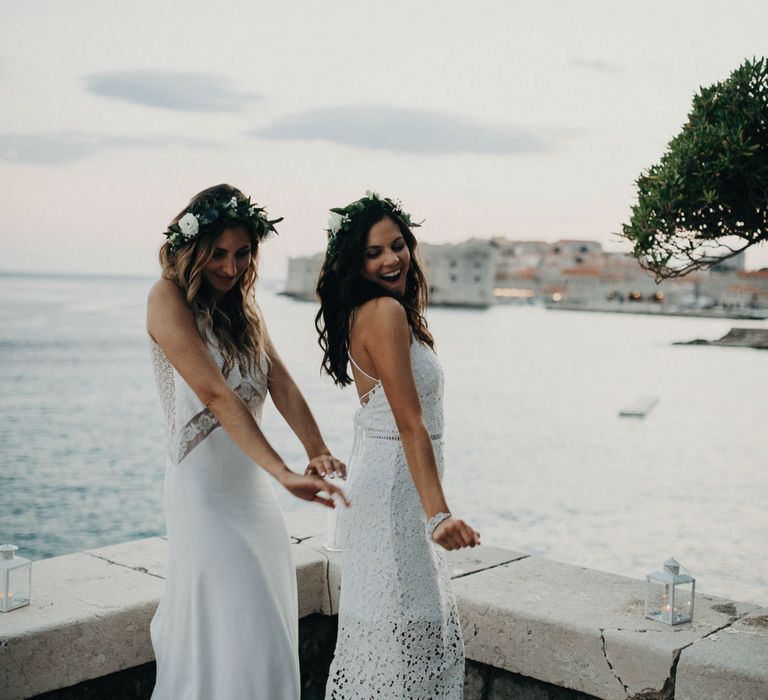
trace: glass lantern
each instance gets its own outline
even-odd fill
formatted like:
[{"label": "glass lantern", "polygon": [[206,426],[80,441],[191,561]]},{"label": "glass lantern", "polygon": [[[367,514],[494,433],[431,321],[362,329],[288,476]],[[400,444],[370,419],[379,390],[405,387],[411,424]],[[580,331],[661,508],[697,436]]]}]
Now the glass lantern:
[{"label": "glass lantern", "polygon": [[17,546],[3,543],[0,547],[0,612],[6,612],[29,604],[31,592],[31,561],[23,557],[16,556]]},{"label": "glass lantern", "polygon": [[695,579],[687,573],[680,574],[681,565],[673,557],[664,562],[664,570],[651,573],[646,576],[646,591],[645,614],[647,618],[671,625],[675,625],[692,621],[694,609]]}]

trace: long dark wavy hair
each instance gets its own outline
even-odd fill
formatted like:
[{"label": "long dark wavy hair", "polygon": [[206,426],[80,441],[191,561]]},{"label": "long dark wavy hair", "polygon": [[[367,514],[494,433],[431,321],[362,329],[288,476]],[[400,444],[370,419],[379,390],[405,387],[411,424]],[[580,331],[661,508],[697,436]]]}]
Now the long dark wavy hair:
[{"label": "long dark wavy hair", "polygon": [[[159,253],[162,277],[173,281],[180,287],[193,311],[203,335],[212,334],[216,338],[224,360],[223,373],[226,377],[236,364],[243,364],[252,372],[257,365],[256,361],[266,349],[266,337],[263,321],[255,299],[254,290],[258,275],[259,231],[251,220],[219,219],[200,227],[200,234],[175,251],[167,240],[162,246]],[[203,277],[203,268],[213,255],[217,238],[226,227],[235,225],[243,226],[249,236],[252,254],[249,266],[234,288],[217,302]],[[188,204],[168,225],[174,225],[190,210],[204,200],[215,198],[226,202],[233,196],[245,200],[245,195],[238,189],[225,183],[203,190],[195,195]]]},{"label": "long dark wavy hair", "polygon": [[[319,276],[316,291],[321,305],[314,322],[319,335],[318,343],[323,351],[322,369],[330,375],[338,386],[345,386],[353,381],[348,371],[348,359],[351,318],[355,309],[371,299],[388,296],[394,298],[404,307],[410,328],[419,341],[434,349],[434,341],[423,315],[428,302],[428,288],[419,258],[416,239],[406,222],[383,203],[374,201],[353,217],[348,225],[336,235]],[[394,293],[361,276],[370,228],[387,217],[393,220],[400,230],[411,255],[404,296]]]}]

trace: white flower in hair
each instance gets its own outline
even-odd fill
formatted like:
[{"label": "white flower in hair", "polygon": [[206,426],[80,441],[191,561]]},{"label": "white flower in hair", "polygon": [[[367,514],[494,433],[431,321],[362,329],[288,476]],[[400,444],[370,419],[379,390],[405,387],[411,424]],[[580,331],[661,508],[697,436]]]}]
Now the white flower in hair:
[{"label": "white flower in hair", "polygon": [[179,220],[178,225],[184,238],[188,239],[197,235],[199,231],[199,225],[197,217],[191,213],[187,213]]},{"label": "white flower in hair", "polygon": [[230,209],[235,210],[237,209],[238,202],[236,196],[233,196],[230,200],[226,205],[226,207]]},{"label": "white flower in hair", "polygon": [[327,226],[331,233],[335,235],[342,227],[344,221],[344,217],[340,214],[336,212],[332,212],[329,218]]}]

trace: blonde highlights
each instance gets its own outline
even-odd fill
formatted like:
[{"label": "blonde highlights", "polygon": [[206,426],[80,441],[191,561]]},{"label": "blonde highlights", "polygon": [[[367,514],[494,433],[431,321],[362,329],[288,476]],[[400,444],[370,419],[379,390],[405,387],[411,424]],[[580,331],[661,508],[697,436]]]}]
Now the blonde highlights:
[{"label": "blonde highlights", "polygon": [[[182,247],[173,250],[168,239],[161,247],[159,254],[162,277],[177,283],[194,313],[202,336],[208,342],[214,336],[224,359],[223,373],[226,377],[236,365],[243,365],[251,374],[257,370],[262,353],[266,353],[266,336],[265,327],[255,299],[255,286],[258,276],[259,237],[256,228],[247,221],[240,222],[213,223],[205,227],[198,236]],[[233,289],[217,302],[205,281],[203,269],[213,255],[218,237],[227,225],[242,226],[249,236],[252,254],[249,264]],[[186,208],[172,220],[171,225],[176,224],[197,202],[213,196],[228,199],[233,196],[245,197],[239,190],[229,185],[219,185],[203,191],[194,196]]]}]

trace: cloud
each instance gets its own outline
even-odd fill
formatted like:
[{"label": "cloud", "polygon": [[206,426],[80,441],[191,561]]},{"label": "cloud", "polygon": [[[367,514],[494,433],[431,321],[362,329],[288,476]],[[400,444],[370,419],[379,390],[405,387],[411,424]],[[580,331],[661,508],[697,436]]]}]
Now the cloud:
[{"label": "cloud", "polygon": [[571,65],[591,71],[607,74],[613,74],[624,73],[625,69],[620,65],[600,60],[573,57],[570,61]]},{"label": "cloud", "polygon": [[73,132],[61,132],[50,134],[32,134],[0,133],[0,160],[24,163],[52,165],[66,165],[103,151],[112,149],[153,148],[166,147],[172,145],[182,145],[193,148],[207,148],[212,146],[209,142],[171,137],[125,137]]},{"label": "cloud", "polygon": [[409,153],[440,154],[452,153],[499,154],[534,152],[548,150],[551,144],[542,132],[522,127],[487,125],[462,117],[443,112],[375,106],[352,106],[316,109],[282,118],[265,127],[248,132],[249,135],[272,140],[322,140],[354,147]]},{"label": "cloud", "polygon": [[116,71],[85,76],[87,90],[98,96],[122,100],[141,105],[188,112],[240,112],[250,103],[260,98],[256,95],[237,91],[229,87],[227,79],[218,76],[198,73],[163,72],[159,71]]}]

